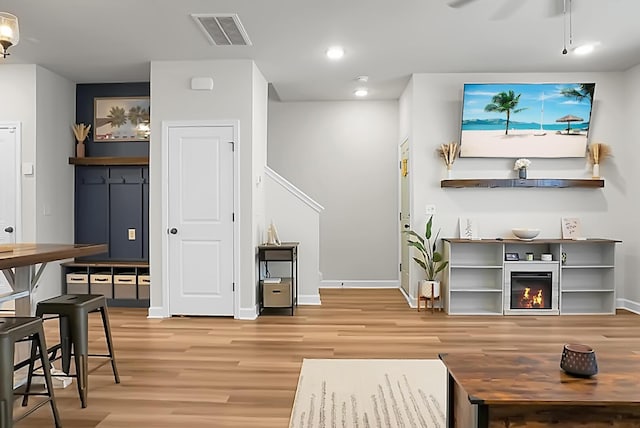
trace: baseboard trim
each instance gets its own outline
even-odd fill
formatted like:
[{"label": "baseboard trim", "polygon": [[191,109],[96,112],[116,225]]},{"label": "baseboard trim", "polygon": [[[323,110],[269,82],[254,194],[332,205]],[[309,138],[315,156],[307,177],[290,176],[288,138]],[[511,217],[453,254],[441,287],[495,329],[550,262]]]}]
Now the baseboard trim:
[{"label": "baseboard trim", "polygon": [[416,302],[416,298],[409,295],[406,292],[402,287],[399,287],[400,291],[404,297],[407,302],[408,306],[412,308],[417,308]]},{"label": "baseboard trim", "polygon": [[165,312],[163,307],[149,307],[148,314],[147,318],[153,319],[156,318],[161,319],[170,317]]},{"label": "baseboard trim", "polygon": [[320,295],[318,294],[316,295],[302,295],[298,296],[298,305],[321,305]]},{"label": "baseboard trim", "polygon": [[400,288],[400,280],[324,280],[320,282],[320,288]]},{"label": "baseboard trim", "polygon": [[257,319],[258,315],[258,309],[255,307],[251,308],[240,308],[237,319],[246,320],[253,320]]},{"label": "baseboard trim", "polygon": [[640,303],[626,299],[620,298],[618,298],[616,302],[616,308],[620,309],[624,309],[629,311],[640,315]]}]

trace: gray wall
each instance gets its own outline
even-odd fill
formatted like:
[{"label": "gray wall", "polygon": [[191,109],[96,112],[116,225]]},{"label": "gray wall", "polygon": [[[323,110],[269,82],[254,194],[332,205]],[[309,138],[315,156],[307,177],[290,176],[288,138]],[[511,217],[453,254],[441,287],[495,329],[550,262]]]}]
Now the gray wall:
[{"label": "gray wall", "polygon": [[363,285],[398,285],[398,225],[398,101],[294,102],[287,103],[271,101],[269,107],[267,164],[274,170],[326,208],[320,215],[320,269],[326,286],[351,281]]},{"label": "gray wall", "polygon": [[[251,60],[217,60],[213,61],[155,61],[151,63],[151,108],[153,117],[150,147],[150,190],[150,264],[152,279],[150,317],[166,316],[164,309],[168,308],[162,294],[164,286],[162,282],[163,266],[162,247],[166,241],[162,217],[166,204],[162,192],[163,172],[162,143],[162,124],[166,121],[239,120],[239,141],[236,147],[240,171],[234,172],[239,180],[239,210],[236,214],[236,220],[240,225],[239,242],[235,242],[239,258],[238,275],[235,279],[240,297],[239,318],[256,318],[256,286],[255,249],[264,228],[263,219],[264,207],[259,206],[264,199],[263,190],[256,187],[256,177],[263,173],[266,142],[266,132],[267,82]],[[214,78],[214,87],[212,91],[194,91],[190,89],[190,79],[197,76],[209,76]]]}]

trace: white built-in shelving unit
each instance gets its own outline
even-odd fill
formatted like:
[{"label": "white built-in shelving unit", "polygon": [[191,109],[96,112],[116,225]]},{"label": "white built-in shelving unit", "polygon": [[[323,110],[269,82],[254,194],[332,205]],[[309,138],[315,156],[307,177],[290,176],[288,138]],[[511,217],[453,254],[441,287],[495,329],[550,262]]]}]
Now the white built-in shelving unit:
[{"label": "white built-in shelving unit", "polygon": [[[498,240],[494,239],[471,240],[459,239],[443,239],[445,256],[449,263],[443,277],[445,308],[449,315],[503,315],[503,295],[506,263],[522,263],[524,270],[527,263],[534,264],[539,263],[542,253],[552,254],[552,260],[560,264],[559,290],[559,311],[561,315],[572,314],[615,314],[615,244],[621,241],[605,239],[571,240],[553,239],[537,239],[530,241],[511,239]],[[520,262],[505,261],[505,253],[518,253]],[[534,253],[534,261],[526,261],[525,253]]]}]

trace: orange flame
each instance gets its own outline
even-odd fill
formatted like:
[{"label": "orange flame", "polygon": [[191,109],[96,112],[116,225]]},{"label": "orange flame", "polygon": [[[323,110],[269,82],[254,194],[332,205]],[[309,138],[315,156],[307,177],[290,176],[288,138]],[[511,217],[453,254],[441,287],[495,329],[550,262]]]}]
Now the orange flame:
[{"label": "orange flame", "polygon": [[544,298],[542,289],[538,289],[536,293],[531,296],[531,288],[526,287],[523,292],[520,301],[519,308],[544,308]]}]

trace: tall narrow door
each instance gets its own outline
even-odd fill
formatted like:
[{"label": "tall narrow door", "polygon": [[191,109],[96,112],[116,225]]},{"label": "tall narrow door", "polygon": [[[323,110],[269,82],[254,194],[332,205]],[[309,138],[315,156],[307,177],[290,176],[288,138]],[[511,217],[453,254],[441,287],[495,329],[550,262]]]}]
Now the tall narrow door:
[{"label": "tall narrow door", "polygon": [[401,155],[400,171],[401,203],[400,225],[401,245],[401,286],[406,294],[410,296],[409,278],[410,262],[409,247],[407,243],[407,235],[402,232],[410,230],[410,208],[409,175],[409,153],[408,140],[405,140],[401,145],[400,149]]},{"label": "tall narrow door", "polygon": [[[16,126],[0,126],[0,178],[2,185],[0,185],[0,245],[10,244],[16,242],[16,222],[19,211],[19,205],[17,196],[18,170],[18,151],[19,145]],[[0,271],[0,293],[6,292],[10,290],[8,283],[4,275]]]},{"label": "tall narrow door", "polygon": [[233,262],[233,215],[234,188],[233,177],[233,126],[197,126],[193,127],[170,127],[168,138],[169,167],[168,172],[168,219],[169,311],[171,315],[233,315]]}]

